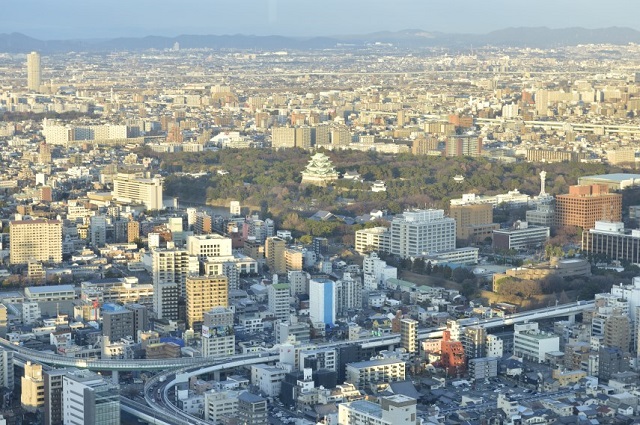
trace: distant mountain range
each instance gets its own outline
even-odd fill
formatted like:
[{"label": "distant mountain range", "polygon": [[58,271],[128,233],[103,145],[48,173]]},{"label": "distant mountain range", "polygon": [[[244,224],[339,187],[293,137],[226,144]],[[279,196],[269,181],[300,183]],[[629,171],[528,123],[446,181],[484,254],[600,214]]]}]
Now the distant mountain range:
[{"label": "distant mountain range", "polygon": [[598,29],[573,28],[555,29],[543,27],[526,27],[522,28],[509,28],[484,34],[451,34],[418,30],[406,30],[395,32],[379,32],[370,34],[304,38],[279,36],[225,35],[182,35],[175,37],[152,36],[133,38],[58,40],[39,40],[20,33],[0,34],[0,52],[15,53],[23,53],[35,50],[45,53],[55,53],[75,51],[95,51],[165,49],[173,46],[175,42],[179,42],[181,48],[284,50],[328,49],[341,45],[351,45],[355,47],[362,47],[376,43],[389,44],[404,48],[436,47],[463,48],[486,46],[548,48],[584,44],[615,44],[640,43],[640,32],[630,28],[614,27]]}]

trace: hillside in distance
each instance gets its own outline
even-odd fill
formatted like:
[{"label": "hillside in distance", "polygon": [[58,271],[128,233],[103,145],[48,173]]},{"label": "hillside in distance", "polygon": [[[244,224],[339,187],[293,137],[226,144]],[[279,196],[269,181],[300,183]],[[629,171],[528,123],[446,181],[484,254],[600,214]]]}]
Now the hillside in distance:
[{"label": "hillside in distance", "polygon": [[420,48],[439,47],[456,49],[483,46],[548,48],[584,44],[610,44],[619,45],[631,43],[640,43],[640,32],[631,28],[615,27],[596,29],[574,28],[552,29],[545,27],[522,27],[520,28],[508,28],[483,34],[452,34],[415,29],[392,32],[380,32],[357,35],[340,35],[324,37],[312,37],[262,36],[237,34],[233,35],[180,35],[175,37],[155,36],[114,38],[110,39],[41,40],[20,33],[0,34],[0,52],[13,53],[26,53],[34,50],[46,53],[60,53],[74,51],[99,51],[166,49],[178,42],[181,48],[199,48],[253,50],[288,50],[328,49],[343,46],[360,48],[375,44],[388,44],[402,48]]}]

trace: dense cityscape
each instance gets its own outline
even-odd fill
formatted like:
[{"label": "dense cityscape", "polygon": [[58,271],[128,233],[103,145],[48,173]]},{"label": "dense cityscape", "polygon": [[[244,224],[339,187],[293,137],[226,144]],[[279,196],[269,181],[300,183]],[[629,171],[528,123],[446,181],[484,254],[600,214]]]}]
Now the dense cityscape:
[{"label": "dense cityscape", "polygon": [[480,46],[458,49],[439,47],[403,48],[387,41],[319,49],[220,49],[184,46],[175,41],[161,49],[0,52],[0,424],[424,425],[443,424],[640,424],[640,173],[636,173],[640,149],[640,43],[562,45],[553,48]]}]

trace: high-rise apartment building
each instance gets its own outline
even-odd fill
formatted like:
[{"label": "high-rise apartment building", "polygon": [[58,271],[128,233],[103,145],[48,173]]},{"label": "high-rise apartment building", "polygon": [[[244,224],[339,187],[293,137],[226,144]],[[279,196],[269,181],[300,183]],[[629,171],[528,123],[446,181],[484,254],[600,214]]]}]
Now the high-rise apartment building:
[{"label": "high-rise apartment building", "polygon": [[159,176],[151,178],[143,178],[139,177],[134,174],[120,173],[113,179],[113,190],[112,192],[114,200],[127,203],[142,204],[149,210],[158,210],[163,209],[163,179]]},{"label": "high-rise apartment building", "polygon": [[199,265],[197,257],[189,255],[186,250],[168,249],[159,249],[152,252],[152,274],[154,290],[153,297],[153,306],[157,318],[163,318],[173,320],[178,320],[178,302],[180,298],[186,298],[186,276],[199,274]]},{"label": "high-rise apartment building", "polygon": [[11,236],[10,245],[10,264],[26,264],[31,260],[57,263],[62,261],[62,223],[57,220],[36,219],[38,220],[23,220],[10,222],[10,232]]},{"label": "high-rise apartment building", "polygon": [[622,222],[622,194],[610,193],[608,187],[603,184],[595,184],[579,186],[581,185],[570,186],[569,193],[556,196],[555,215],[555,225],[560,227],[565,226],[576,226],[580,227],[585,231],[595,227],[595,221],[601,221]]},{"label": "high-rise apartment building", "polygon": [[453,218],[445,217],[443,210],[415,210],[407,211],[392,220],[390,231],[390,252],[403,258],[416,257],[431,253],[454,250],[456,246],[456,223]]},{"label": "high-rise apartment building", "polygon": [[292,148],[296,146],[296,128],[292,127],[272,127],[272,147],[276,149],[285,148]]},{"label": "high-rise apartment building", "polygon": [[323,323],[326,325],[333,325],[335,321],[337,312],[337,298],[336,283],[328,279],[311,279],[309,285],[310,320],[314,323]]},{"label": "high-rise apartment building", "polygon": [[276,318],[284,320],[288,319],[290,314],[290,286],[287,284],[280,284],[276,283],[269,286],[267,290],[268,296],[268,310],[273,313]]},{"label": "high-rise apartment building", "polygon": [[40,92],[41,83],[41,57],[39,53],[34,51],[27,55],[27,86],[30,91]]},{"label": "high-rise apartment building", "polygon": [[445,152],[447,157],[466,156],[477,157],[481,155],[482,151],[482,139],[477,135],[457,135],[455,136],[451,136],[446,140]]},{"label": "high-rise apartment building", "polygon": [[5,349],[0,349],[0,386],[9,390],[13,391],[15,382],[14,379],[14,373],[13,352]]},{"label": "high-rise apartment building", "polygon": [[400,324],[401,334],[401,346],[409,353],[413,354],[418,352],[418,341],[417,337],[418,327],[418,321],[411,319],[406,318],[401,320]]},{"label": "high-rise apartment building", "polygon": [[286,242],[285,240],[277,237],[270,237],[265,240],[265,256],[267,265],[271,274],[282,274],[287,273],[285,256]]},{"label": "high-rise apartment building", "polygon": [[67,371],[66,369],[52,369],[43,372],[44,386],[44,425],[63,425],[63,402],[62,398],[63,384],[63,378]]},{"label": "high-rise apartment building", "polygon": [[186,282],[187,327],[191,329],[199,329],[202,325],[204,313],[216,307],[228,307],[229,300],[228,289],[228,280],[226,276],[187,276]]}]

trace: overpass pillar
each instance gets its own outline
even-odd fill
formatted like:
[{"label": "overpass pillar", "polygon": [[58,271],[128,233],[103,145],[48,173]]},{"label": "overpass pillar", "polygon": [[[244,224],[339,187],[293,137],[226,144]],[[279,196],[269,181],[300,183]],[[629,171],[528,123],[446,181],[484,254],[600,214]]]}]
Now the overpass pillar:
[{"label": "overpass pillar", "polygon": [[220,381],[221,379],[221,373],[218,369],[217,371],[214,371],[214,380],[216,381]]},{"label": "overpass pillar", "polygon": [[115,370],[113,370],[112,373],[112,382],[115,384],[119,384],[119,371]]},{"label": "overpass pillar", "polygon": [[573,314],[568,315],[568,321],[572,324],[574,324],[575,323],[576,315],[575,313]]},{"label": "overpass pillar", "polygon": [[390,351],[394,351],[395,347],[395,344],[391,344],[388,346],[388,350]]}]

